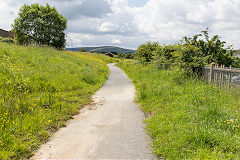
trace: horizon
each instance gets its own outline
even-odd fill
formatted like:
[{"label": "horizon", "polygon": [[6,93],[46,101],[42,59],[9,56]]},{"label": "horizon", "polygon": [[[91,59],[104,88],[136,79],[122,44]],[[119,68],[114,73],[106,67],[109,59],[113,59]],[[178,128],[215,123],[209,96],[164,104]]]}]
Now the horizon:
[{"label": "horizon", "polygon": [[89,46],[75,47],[65,47],[68,48],[88,48],[101,47],[114,47],[126,49],[133,50],[138,50],[136,49],[132,49],[124,47],[115,46],[105,45],[102,45],[98,46]]}]

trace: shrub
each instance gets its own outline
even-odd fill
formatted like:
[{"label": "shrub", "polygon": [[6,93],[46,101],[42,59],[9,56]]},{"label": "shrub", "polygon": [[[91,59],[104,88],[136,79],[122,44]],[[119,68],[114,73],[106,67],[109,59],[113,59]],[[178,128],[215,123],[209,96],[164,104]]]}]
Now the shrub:
[{"label": "shrub", "polygon": [[126,54],[124,53],[120,53],[122,52],[118,53],[118,58],[125,58],[126,56]]},{"label": "shrub", "polygon": [[154,61],[155,65],[156,65],[160,68],[164,69],[168,69],[172,66],[178,64],[179,50],[180,52],[179,46],[175,45],[167,45],[169,46],[163,45],[165,46],[158,46],[156,49],[153,54],[154,54]]},{"label": "shrub", "polygon": [[180,65],[182,69],[183,67],[185,71],[189,73],[198,74],[196,75],[201,76],[203,73],[203,71],[205,63],[205,59],[206,58],[202,57],[201,51],[198,50],[200,49],[192,45],[186,44],[182,46],[181,47],[179,61],[180,59]]},{"label": "shrub", "polygon": [[[198,53],[199,58],[205,57],[205,62],[208,64],[215,62],[216,64],[229,66],[232,65],[233,61],[232,55],[233,57],[233,51],[231,47],[232,46],[225,47],[225,41],[221,41],[220,38],[220,36],[216,35],[214,35],[210,40],[208,30],[205,31],[202,31],[201,34],[194,35],[193,38],[185,37],[182,39],[183,44],[189,45],[189,44],[199,48],[199,55]],[[201,39],[199,39],[199,37],[204,37]]]},{"label": "shrub", "polygon": [[149,61],[153,60],[153,55],[154,57],[153,53],[157,48],[159,46],[158,42],[148,42],[144,44],[142,44],[140,45],[136,52],[136,54],[139,60],[144,63],[145,62],[151,62]]},{"label": "shrub", "polygon": [[240,68],[240,58],[238,57],[233,57],[233,64],[232,62],[233,66],[232,64],[233,67]]},{"label": "shrub", "polygon": [[10,43],[14,43],[16,42],[12,39],[8,37],[4,38],[0,38],[1,43],[2,42]]}]

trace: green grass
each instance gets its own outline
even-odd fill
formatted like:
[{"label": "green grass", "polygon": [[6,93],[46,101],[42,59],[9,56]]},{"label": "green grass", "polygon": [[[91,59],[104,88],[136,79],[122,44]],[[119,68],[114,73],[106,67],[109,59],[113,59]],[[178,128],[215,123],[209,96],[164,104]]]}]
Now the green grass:
[{"label": "green grass", "polygon": [[160,70],[152,65],[141,65],[130,61],[123,63],[119,63],[119,65],[128,75],[132,80],[136,87],[137,91],[137,102],[140,103],[142,109],[146,112],[147,118],[147,129],[153,140],[153,145],[154,151],[158,157],[163,157],[174,160],[179,159],[240,159],[240,113],[240,92],[239,88],[232,89],[224,88],[219,88],[213,85],[207,84],[194,78],[186,78],[182,72],[178,70]]},{"label": "green grass", "polygon": [[50,48],[28,47],[0,43],[0,159],[22,159],[29,158],[41,143],[45,142],[51,134],[66,124],[66,121],[70,119],[74,114],[77,114],[80,108],[91,101],[91,95],[101,87],[107,78],[109,71],[106,62],[112,60],[107,57],[91,54],[87,54],[59,51]]}]

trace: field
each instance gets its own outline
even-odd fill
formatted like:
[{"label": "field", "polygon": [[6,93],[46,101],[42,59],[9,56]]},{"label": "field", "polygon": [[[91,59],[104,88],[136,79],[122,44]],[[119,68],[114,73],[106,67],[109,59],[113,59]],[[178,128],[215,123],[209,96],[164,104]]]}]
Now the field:
[{"label": "field", "polygon": [[151,136],[153,140],[153,145],[154,151],[158,157],[175,160],[178,159],[240,159],[240,117],[239,113],[240,107],[240,92],[239,88],[232,89],[224,88],[219,88],[213,85],[208,84],[193,77],[191,78],[184,76],[183,72],[178,69],[166,70],[160,70],[153,65],[141,65],[134,61],[126,61],[118,64],[128,75],[132,80],[137,90],[137,101],[141,106],[147,117],[146,123],[148,132]]},{"label": "field", "polygon": [[109,71],[106,62],[112,62],[111,58],[101,55],[73,52],[58,51],[47,47],[27,47],[0,43],[0,149],[0,159],[22,159],[30,157],[40,144],[47,140],[50,135],[66,124],[66,121],[70,119],[73,115],[77,114],[80,108],[91,101],[90,96],[103,85],[108,76]]}]

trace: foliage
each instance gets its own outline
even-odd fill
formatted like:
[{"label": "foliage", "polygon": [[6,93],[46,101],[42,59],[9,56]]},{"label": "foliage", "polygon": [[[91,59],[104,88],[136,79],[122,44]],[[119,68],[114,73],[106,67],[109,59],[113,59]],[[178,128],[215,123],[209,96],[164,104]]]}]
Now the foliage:
[{"label": "foliage", "polygon": [[133,59],[134,58],[134,54],[129,53],[131,54],[119,53],[118,54],[118,58],[123,59],[123,58],[126,59]]},{"label": "foliage", "polygon": [[[224,45],[226,42],[220,40],[220,36],[216,35],[209,39],[208,31],[202,31],[202,34],[194,35],[193,38],[185,37],[180,41],[181,43],[174,45],[164,45],[162,46],[155,42],[150,42],[140,45],[136,53],[140,62],[152,62],[160,68],[167,69],[177,67],[183,68],[187,73],[191,73],[196,74],[200,77],[203,73],[204,65],[209,64],[213,62],[220,65],[222,64],[228,66],[233,65],[234,67],[239,66],[238,60],[233,58],[233,50],[229,47],[225,48]],[[199,39],[202,35],[205,39]]]},{"label": "foliage", "polygon": [[156,50],[159,45],[157,42],[148,42],[144,44],[142,44],[140,45],[136,52],[136,54],[139,60],[144,63],[145,62],[151,62],[149,61],[153,60],[153,56],[154,56],[153,52]]},{"label": "foliage", "polygon": [[134,58],[134,54],[126,54],[125,58],[128,59],[133,59]]},{"label": "foliage", "polygon": [[188,159],[240,159],[240,117],[239,112],[240,98],[239,100],[240,92],[239,88],[234,88],[230,90],[226,89],[221,89],[212,85],[207,84],[194,78],[187,78],[179,69],[169,70],[160,70],[154,65],[143,65],[134,63],[130,61],[123,63],[119,63],[119,65],[128,75],[134,83],[137,90],[137,100],[148,117],[146,121],[148,133],[150,134],[153,140],[154,152],[163,159],[175,160]]},{"label": "foliage", "polygon": [[[233,52],[231,46],[224,48],[225,41],[221,41],[219,36],[218,35],[214,35],[210,40],[209,35],[209,34],[207,30],[206,31],[202,31],[202,33],[200,34],[194,35],[193,38],[184,37],[182,41],[185,44],[189,45],[189,44],[199,48],[199,57],[204,57],[207,64],[211,64],[209,63],[215,62],[216,64],[229,66],[232,65],[233,59],[232,60]],[[199,39],[199,37],[202,37],[203,35],[203,39]]]},{"label": "foliage", "polygon": [[237,68],[240,68],[240,57],[233,57],[233,66]]},{"label": "foliage", "polygon": [[32,44],[46,45],[54,47],[58,49],[63,49],[65,45],[65,35],[64,30],[66,29],[67,25],[67,20],[60,14],[58,12],[54,7],[50,7],[47,3],[45,7],[41,5],[37,4],[28,5],[24,5],[19,11],[18,16],[14,21],[12,25],[13,28],[15,33],[15,37],[18,43],[21,44],[29,44],[34,43]]},{"label": "foliage", "polygon": [[78,113],[78,109],[90,101],[91,95],[102,86],[108,76],[109,71],[107,65],[102,59],[111,60],[102,54],[100,59],[98,55],[90,54],[86,54],[58,51],[50,48],[42,47],[27,47],[4,43],[0,43],[0,130],[0,159],[27,159],[32,155],[33,151],[37,149],[42,142],[46,141],[52,132],[56,131],[61,127],[65,125],[67,120],[71,118],[73,115]]},{"label": "foliage", "polygon": [[170,45],[166,46],[166,45],[161,46],[159,45],[153,53],[154,57],[154,62],[159,68],[164,69],[168,69],[172,66],[177,65],[179,60],[179,50],[180,50],[179,46],[174,45]]},{"label": "foliage", "polygon": [[4,38],[0,36],[0,42],[11,43],[15,43],[15,41],[11,38],[8,37]]},{"label": "foliage", "polygon": [[186,44],[182,46],[181,47],[180,53],[181,51],[180,58],[180,67],[182,68],[189,73],[197,74],[198,76],[202,76],[204,67],[205,63],[206,65],[205,59],[206,58],[202,57],[201,52],[200,53],[199,49],[192,45]]},{"label": "foliage", "polygon": [[120,58],[121,59],[126,57],[126,54],[124,53],[120,53],[122,52],[118,53],[118,58]]}]

